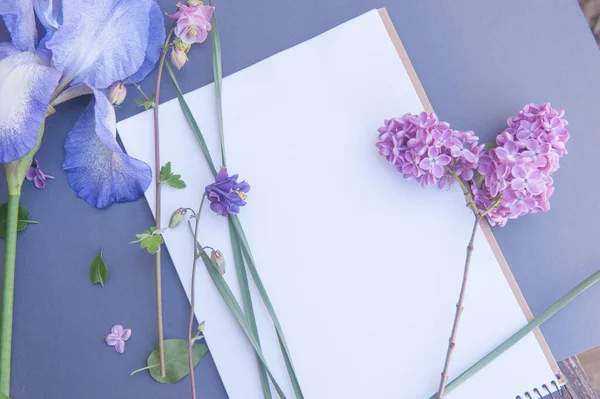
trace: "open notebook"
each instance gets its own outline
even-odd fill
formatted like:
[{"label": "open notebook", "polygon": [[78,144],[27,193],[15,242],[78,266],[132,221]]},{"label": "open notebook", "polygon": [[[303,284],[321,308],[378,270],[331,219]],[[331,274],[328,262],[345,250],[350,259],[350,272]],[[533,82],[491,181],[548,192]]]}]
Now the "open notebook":
[{"label": "open notebook", "polygon": [[[377,129],[385,118],[432,109],[385,10],[373,10],[321,35],[225,78],[223,86],[228,171],[239,174],[253,186],[240,216],[264,282],[282,323],[306,399],[401,398],[424,399],[436,390],[450,332],[472,220],[460,190],[422,189],[418,183],[404,180],[376,151]],[[451,380],[524,325],[531,314],[488,227],[476,239],[470,282],[450,375]],[[205,335],[229,396],[233,399],[262,398],[254,352],[205,271],[203,263],[198,265],[196,308],[197,319],[206,321]],[[560,384],[557,367],[539,331],[536,331],[446,397],[450,399],[480,398],[511,399],[545,386],[553,390],[553,381]],[[171,212],[179,207],[197,207],[204,188],[213,179],[199,147],[182,114],[176,99],[160,106],[162,137],[161,157],[188,183],[185,190],[163,189],[163,225],[167,225]],[[119,123],[118,130],[128,153],[153,165],[152,112],[144,112]],[[185,95],[216,160],[220,157],[214,87],[210,85]],[[239,293],[226,219],[205,211],[201,227],[201,243],[221,249],[229,263],[225,277],[235,294]],[[286,391],[293,397],[272,324],[257,294],[253,289],[260,335],[267,361]],[[186,225],[165,233],[166,244],[185,289],[189,294],[193,240]],[[150,207],[154,207],[154,185],[146,193]]]}]

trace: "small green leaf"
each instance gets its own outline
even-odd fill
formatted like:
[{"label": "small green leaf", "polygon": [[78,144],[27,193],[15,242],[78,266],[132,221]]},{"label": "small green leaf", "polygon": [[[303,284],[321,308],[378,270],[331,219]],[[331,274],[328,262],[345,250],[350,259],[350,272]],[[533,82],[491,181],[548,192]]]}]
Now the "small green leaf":
[{"label": "small green leaf", "polygon": [[163,242],[162,235],[168,228],[161,229],[157,229],[154,225],[149,230],[145,230],[143,234],[136,234],[137,239],[130,242],[130,244],[139,242],[142,249],[146,249],[149,253],[153,255],[157,253],[160,247]]},{"label": "small green leaf", "polygon": [[100,283],[103,288],[105,279],[106,280],[108,273],[107,267],[102,258],[102,248],[100,252],[93,261],[90,268],[90,279],[93,284]]},{"label": "small green leaf", "polygon": [[160,174],[160,181],[163,182],[167,181],[172,175],[171,168],[171,162],[167,162],[164,166],[161,167]]},{"label": "small green leaf", "polygon": [[0,394],[0,399],[12,399],[10,398],[9,397],[2,394]]},{"label": "small green leaf", "polygon": [[[160,383],[171,384],[177,382],[189,374],[188,344],[187,340],[181,339],[169,339],[164,341],[166,373],[165,377],[160,377],[158,345],[148,358],[147,362],[149,371],[153,379]],[[208,350],[205,344],[194,344],[192,349],[193,355],[193,362],[195,368],[203,357],[204,357]]]},{"label": "small green leaf", "polygon": [[139,106],[144,106],[145,110],[147,110],[153,107],[154,105],[155,98],[155,94],[154,93],[148,98],[150,99],[146,100],[135,99],[136,104]]},{"label": "small green leaf", "polygon": [[[20,205],[19,208],[17,226],[17,231],[24,231],[28,224],[36,224],[39,223],[28,219],[30,216],[30,211],[24,206]],[[6,225],[8,213],[8,205],[5,201],[5,203],[0,204],[0,238],[5,238],[6,230]]]},{"label": "small green leaf", "polygon": [[181,179],[181,175],[172,173],[171,162],[167,162],[164,166],[161,167],[160,174],[160,180],[161,184],[166,182],[169,186],[180,189],[185,188],[186,186],[185,182]]},{"label": "small green leaf", "polygon": [[181,179],[181,175],[174,174],[167,180],[167,184],[172,187],[179,189],[185,188],[186,186],[185,182]]}]

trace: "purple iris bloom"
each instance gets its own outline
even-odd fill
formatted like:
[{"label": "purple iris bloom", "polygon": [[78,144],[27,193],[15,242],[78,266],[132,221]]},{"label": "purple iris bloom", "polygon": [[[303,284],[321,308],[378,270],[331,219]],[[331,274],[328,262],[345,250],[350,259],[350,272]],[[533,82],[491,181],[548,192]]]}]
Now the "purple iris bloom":
[{"label": "purple iris bloom", "polygon": [[238,175],[228,176],[227,169],[222,167],[216,177],[215,183],[208,185],[205,190],[207,198],[211,203],[210,206],[213,211],[219,215],[226,216],[229,214],[238,214],[241,206],[245,206],[247,194],[250,188],[249,184],[244,181],[237,183]]},{"label": "purple iris bloom", "polygon": [[[33,148],[45,118],[53,113],[55,106],[75,97],[87,94],[94,95],[89,104],[66,138],[63,168],[67,173],[70,186],[90,205],[103,208],[117,202],[134,201],[142,195],[152,180],[151,168],[143,162],[125,154],[116,141],[116,119],[114,110],[103,91],[118,81],[141,81],[153,68],[159,58],[165,35],[163,17],[155,0],[1,0],[0,13],[11,36],[12,43],[0,43],[0,161],[4,164],[27,155]],[[45,28],[45,35],[38,41],[35,16]]]},{"label": "purple iris bloom", "polygon": [[26,174],[27,181],[32,181],[35,187],[39,189],[44,189],[46,185],[46,179],[54,179],[54,176],[48,175],[44,173],[41,169],[40,164],[36,159],[32,165],[28,170]]}]

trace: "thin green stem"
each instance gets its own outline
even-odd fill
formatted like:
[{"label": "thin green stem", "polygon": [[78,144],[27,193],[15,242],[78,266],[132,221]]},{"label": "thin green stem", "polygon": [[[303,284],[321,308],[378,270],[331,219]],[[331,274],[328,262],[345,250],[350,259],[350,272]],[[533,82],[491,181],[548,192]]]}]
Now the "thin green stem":
[{"label": "thin green stem", "polygon": [[[154,110],[154,139],[155,161],[155,186],[156,190],[155,203],[156,225],[158,231],[161,227],[161,195],[160,166],[160,145],[159,122],[159,112],[160,90],[163,68],[165,63],[168,46],[176,24],[173,24],[167,36],[160,60],[158,69],[156,86]],[[166,377],[166,369],[164,345],[163,313],[162,308],[162,287],[161,264],[161,252],[159,249],[155,256],[156,301],[157,330],[158,338],[160,373],[162,377]]]},{"label": "thin green stem", "polygon": [[[193,335],[194,308],[195,300],[195,280],[197,260],[199,256],[199,251],[203,251],[205,248],[198,249],[196,245],[194,245],[191,281],[190,302],[190,312],[188,332],[188,352],[189,370],[192,398],[192,399],[196,399],[196,391],[193,358],[193,346],[194,342]],[[198,211],[195,215],[194,242],[198,243],[198,231],[201,213],[206,195],[207,194],[203,194]]]},{"label": "thin green stem", "polygon": [[0,313],[1,317],[0,322],[0,393],[8,397],[10,396],[11,354],[13,318],[14,290],[15,266],[16,256],[17,234],[18,214],[20,198],[20,192],[8,194],[8,211],[6,229],[3,279],[2,292],[2,301]]},{"label": "thin green stem", "polygon": [[[600,281],[600,270],[599,270],[586,279],[559,299],[530,322],[493,350],[451,382],[445,388],[445,392],[448,393],[452,391],[493,361],[546,321],[588,288]],[[437,395],[433,395],[428,399],[434,399]]]},{"label": "thin green stem", "polygon": [[135,374],[142,371],[154,368],[159,367],[159,364],[154,364],[156,365],[152,365],[135,370],[130,373],[130,377],[131,376]]}]

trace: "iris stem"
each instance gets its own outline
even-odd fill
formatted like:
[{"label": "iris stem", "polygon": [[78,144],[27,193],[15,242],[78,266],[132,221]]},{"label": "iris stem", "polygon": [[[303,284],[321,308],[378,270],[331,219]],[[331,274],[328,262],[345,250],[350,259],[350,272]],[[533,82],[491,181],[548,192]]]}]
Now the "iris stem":
[{"label": "iris stem", "polygon": [[[192,398],[192,399],[196,399],[196,391],[194,370],[193,357],[193,345],[194,343],[193,336],[194,306],[195,298],[195,279],[197,260],[199,256],[200,252],[204,250],[204,248],[198,248],[196,244],[194,246],[191,281],[190,300],[190,313],[188,333],[188,350],[189,370]],[[201,200],[198,211],[195,215],[194,239],[194,243],[198,243],[198,231],[201,213],[206,195],[204,194]]]},{"label": "iris stem", "polygon": [[[43,122],[39,129],[35,145],[29,153],[22,158],[4,165],[8,190],[8,204],[5,242],[4,265],[0,311],[0,394],[10,398],[10,387],[12,344],[13,310],[14,304],[14,283],[15,275],[18,216],[22,184],[34,157],[40,146],[46,124]],[[51,114],[51,106],[47,115]]]},{"label": "iris stem", "polygon": [[0,328],[0,394],[10,397],[11,354],[13,315],[14,290],[17,232],[18,214],[20,198],[20,190],[16,193],[9,194],[8,199],[8,209],[5,242],[4,265],[2,293],[2,298]]},{"label": "iris stem", "polygon": [[[159,112],[160,89],[164,64],[169,46],[168,46],[176,24],[173,24],[167,36],[158,67],[154,109],[154,137],[155,159],[155,182],[156,190],[155,205],[156,227],[159,231],[161,227],[161,184],[159,171],[161,167],[160,158]],[[155,256],[156,294],[156,307],[160,372],[162,377],[166,377],[166,370],[164,344],[163,313],[162,310],[162,288],[161,265],[161,252],[159,248]]]}]

